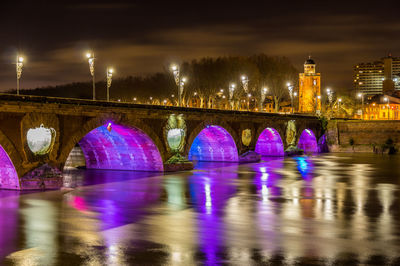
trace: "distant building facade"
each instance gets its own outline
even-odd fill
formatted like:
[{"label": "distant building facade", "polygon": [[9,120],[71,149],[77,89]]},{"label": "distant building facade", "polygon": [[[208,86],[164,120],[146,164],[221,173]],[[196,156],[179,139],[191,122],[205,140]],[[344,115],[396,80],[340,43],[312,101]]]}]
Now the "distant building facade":
[{"label": "distant building facade", "polygon": [[299,107],[298,111],[302,113],[314,113],[318,110],[321,110],[321,102],[320,98],[321,92],[320,93],[321,83],[321,77],[320,73],[316,73],[316,65],[313,59],[310,58],[305,61],[304,66],[304,73],[299,73]]},{"label": "distant building facade", "polygon": [[355,66],[354,67],[354,73],[353,82],[355,91],[362,93],[366,95],[387,94],[391,95],[395,92],[400,91],[400,58],[393,57],[390,55],[378,61],[367,63],[361,63]]},{"label": "distant building facade", "polygon": [[369,96],[366,103],[362,113],[362,117],[357,117],[366,120],[400,120],[400,98],[393,97],[386,95],[376,95],[374,96]]}]

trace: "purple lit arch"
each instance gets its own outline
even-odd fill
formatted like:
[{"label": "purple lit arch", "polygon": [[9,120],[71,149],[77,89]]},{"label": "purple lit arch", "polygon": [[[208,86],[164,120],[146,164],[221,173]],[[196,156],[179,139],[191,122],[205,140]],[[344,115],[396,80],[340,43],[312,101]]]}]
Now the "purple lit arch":
[{"label": "purple lit arch", "polygon": [[0,144],[0,189],[18,189],[20,188],[18,175],[14,166],[10,158],[7,153]]},{"label": "purple lit arch", "polygon": [[284,156],[284,149],[282,140],[278,131],[272,128],[266,128],[260,135],[257,141],[255,149],[255,152],[263,156]]},{"label": "purple lit arch", "polygon": [[219,126],[214,125],[210,125],[203,129],[197,136],[194,140],[191,146],[189,153],[189,160],[205,161],[224,162],[238,162],[238,153],[236,145],[234,140],[227,130]]},{"label": "purple lit arch", "polygon": [[124,170],[149,171],[163,171],[163,162],[159,150],[150,137],[140,130],[136,128],[113,124],[107,129],[108,123],[89,132],[79,143],[85,157],[86,163],[86,167],[89,169]]},{"label": "purple lit arch", "polygon": [[298,148],[303,149],[305,153],[317,153],[318,151],[318,147],[317,140],[313,132],[309,129],[305,129],[300,136],[298,143]]}]

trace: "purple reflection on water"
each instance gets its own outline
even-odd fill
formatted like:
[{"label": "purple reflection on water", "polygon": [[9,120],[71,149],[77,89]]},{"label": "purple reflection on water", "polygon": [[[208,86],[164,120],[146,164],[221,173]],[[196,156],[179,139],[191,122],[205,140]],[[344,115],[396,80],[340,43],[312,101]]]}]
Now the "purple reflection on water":
[{"label": "purple reflection on water", "polygon": [[0,190],[1,188],[12,189],[19,189],[19,181],[18,176],[13,164],[5,150],[4,150],[2,146],[0,146]]},{"label": "purple reflection on water", "polygon": [[222,162],[238,162],[238,153],[236,145],[231,135],[223,128],[219,126],[209,126],[203,129],[194,140],[189,153],[189,160],[207,161]]},{"label": "purple reflection on water", "polygon": [[[109,229],[136,222],[148,213],[148,207],[153,204],[158,202],[160,197],[162,180],[162,176],[153,177],[135,178],[135,172],[126,172],[122,171],[104,172],[101,173],[103,179],[113,179],[126,180],[123,182],[113,182],[101,185],[96,188],[96,193],[88,193],[82,187],[83,193],[77,193],[71,194],[68,198],[68,204],[75,209],[79,211],[92,211],[98,213],[98,218],[100,222],[101,230]],[[91,171],[93,178],[95,179],[96,172]]]},{"label": "purple reflection on water", "polygon": [[279,134],[275,129],[271,128],[266,128],[260,135],[258,139],[256,144],[255,151],[263,156],[283,156],[284,154],[284,149],[282,140]]},{"label": "purple reflection on water", "polygon": [[220,257],[224,252],[223,248],[225,245],[225,224],[223,219],[224,215],[224,210],[228,201],[236,192],[236,188],[237,172],[231,172],[228,170],[222,175],[217,172],[207,173],[202,172],[194,173],[189,179],[189,185],[192,204],[197,212],[198,238],[199,247],[204,256],[205,261],[204,262],[205,265],[215,265],[224,260]]},{"label": "purple reflection on water", "polygon": [[255,172],[254,183],[257,189],[257,193],[262,200],[267,200],[271,197],[280,197],[282,193],[281,188],[277,185],[281,179],[282,175],[276,172],[283,168],[283,159],[263,157],[263,160],[269,160],[268,162],[264,162],[256,164],[252,167]]},{"label": "purple reflection on water", "polygon": [[18,222],[19,206],[19,195],[20,195],[18,191],[0,191],[0,263],[4,257],[5,257],[16,250],[17,240],[17,232],[19,221]]},{"label": "purple reflection on water", "polygon": [[306,153],[317,153],[318,151],[318,147],[316,138],[314,134],[311,130],[307,129],[305,129],[300,136],[297,147],[301,149]]},{"label": "purple reflection on water", "polygon": [[139,129],[118,125],[112,125],[111,131],[107,130],[107,125],[103,125],[89,132],[79,143],[85,156],[86,162],[86,167],[89,169],[126,170],[151,171],[163,171],[163,166],[162,159],[158,150],[152,139]]}]

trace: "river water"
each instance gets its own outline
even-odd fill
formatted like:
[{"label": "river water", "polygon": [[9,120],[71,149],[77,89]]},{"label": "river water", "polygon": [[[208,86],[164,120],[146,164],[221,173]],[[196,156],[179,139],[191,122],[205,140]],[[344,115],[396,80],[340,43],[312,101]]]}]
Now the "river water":
[{"label": "river water", "polygon": [[13,191],[0,191],[0,265],[231,265],[278,265],[282,264],[323,265],[354,265],[361,264],[384,265],[400,265],[400,156],[386,156],[367,154],[325,154],[312,157],[277,158],[265,158],[261,163],[245,164],[199,163],[194,171],[161,175],[153,173],[120,171],[70,170],[65,172],[65,189],[58,191],[20,193]]}]

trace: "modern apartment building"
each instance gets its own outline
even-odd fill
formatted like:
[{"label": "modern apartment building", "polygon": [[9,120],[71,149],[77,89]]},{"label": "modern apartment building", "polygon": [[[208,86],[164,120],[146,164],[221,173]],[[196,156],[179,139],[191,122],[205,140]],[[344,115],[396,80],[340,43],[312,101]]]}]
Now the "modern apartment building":
[{"label": "modern apartment building", "polygon": [[381,59],[381,60],[369,63],[361,63],[355,66],[354,67],[354,75],[353,80],[354,88],[356,92],[360,92],[367,95],[373,95],[387,93],[391,91],[395,91],[400,90],[400,58],[392,57],[390,54],[389,56]]}]

